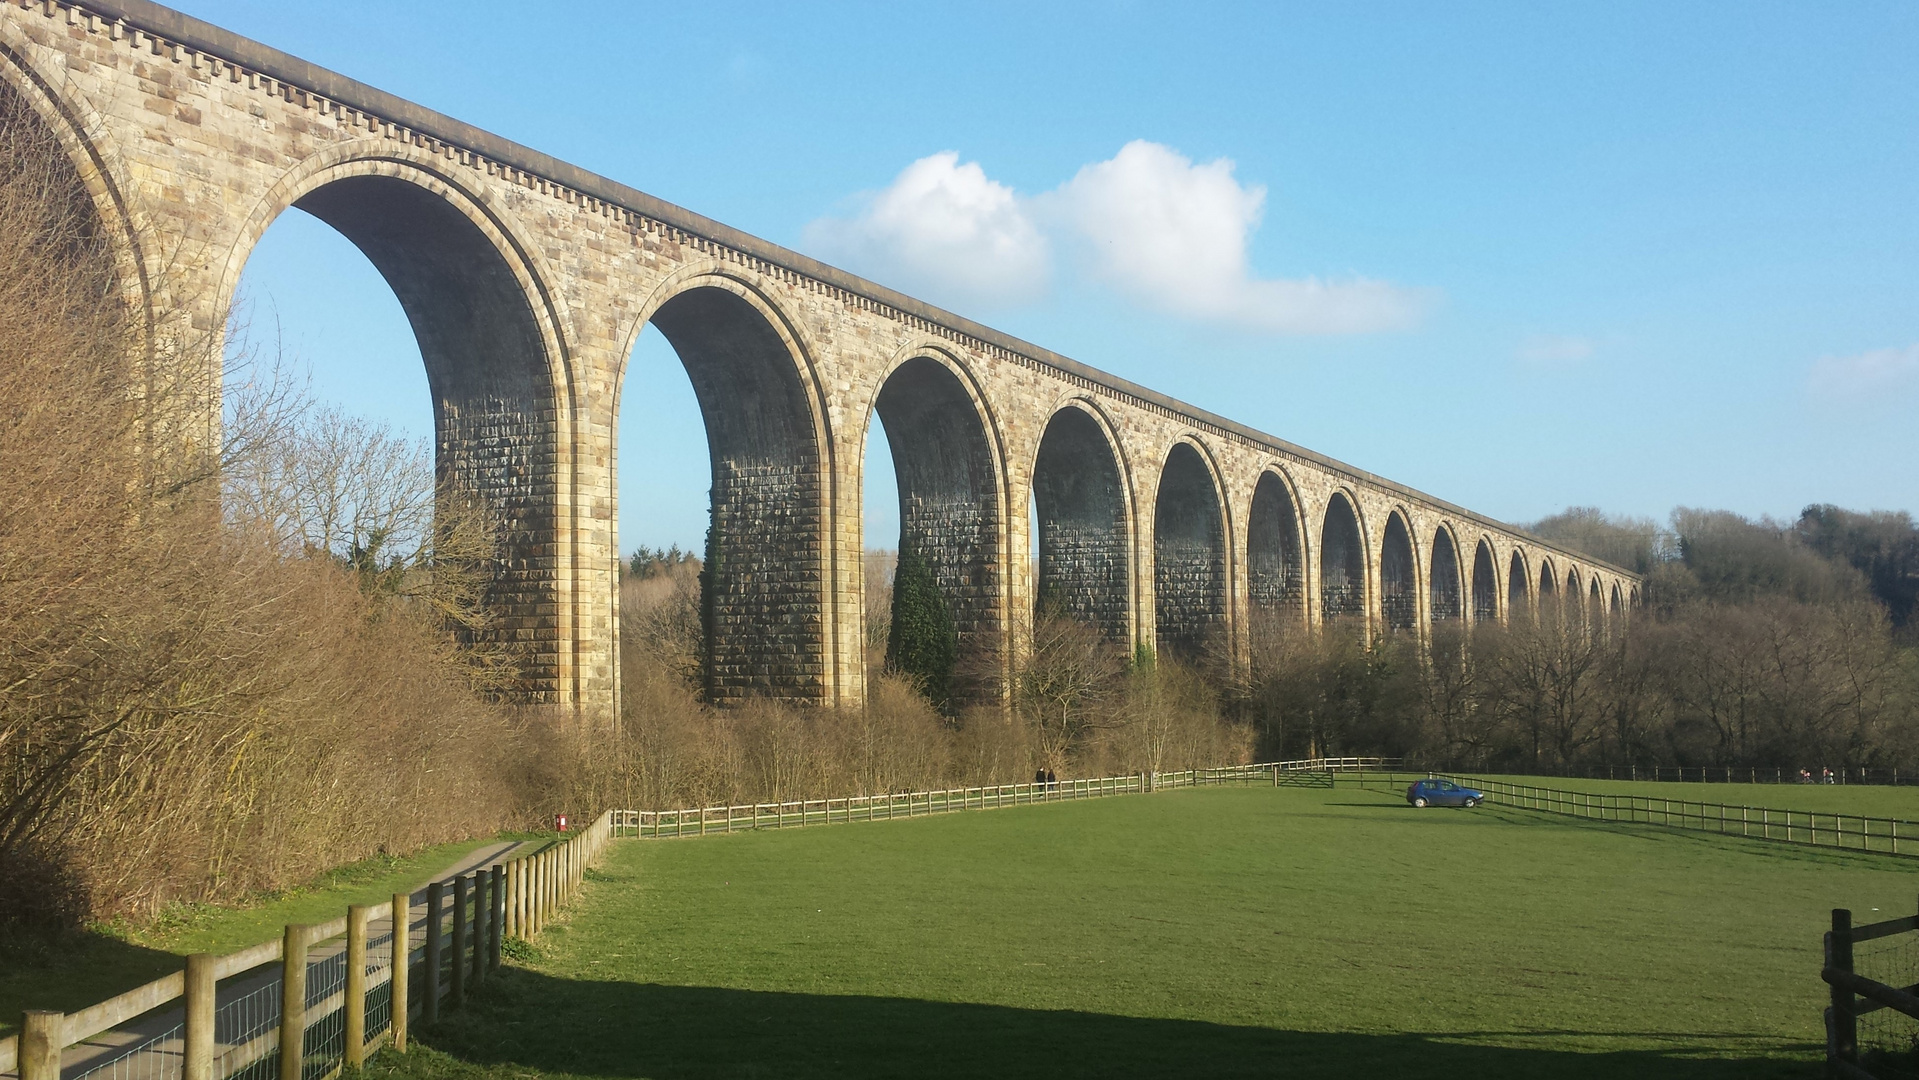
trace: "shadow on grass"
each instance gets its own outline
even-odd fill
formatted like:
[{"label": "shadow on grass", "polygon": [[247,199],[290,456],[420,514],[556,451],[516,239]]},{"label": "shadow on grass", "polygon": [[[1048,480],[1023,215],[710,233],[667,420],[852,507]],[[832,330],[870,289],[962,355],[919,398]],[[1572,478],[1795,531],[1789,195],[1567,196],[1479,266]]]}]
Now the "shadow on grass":
[{"label": "shadow on grass", "polygon": [[[1399,1035],[1309,1033],[1188,1021],[888,998],[822,995],[570,980],[510,968],[484,985],[466,1009],[419,1036],[429,1051],[400,1058],[387,1053],[371,1067],[382,1080],[476,1080],[480,1077],[569,1076],[674,1080],[716,1077],[866,1078],[1015,1077],[1398,1077],[1402,1076],[1703,1078],[1808,1077],[1818,1075],[1805,1046],[1798,1062],[1738,1055],[1753,1042],[1748,1036],[1593,1033],[1434,1033]],[[1528,1039],[1568,1037],[1582,1045],[1603,1047],[1611,1039],[1631,1040],[1636,1049],[1585,1052],[1523,1047]]]},{"label": "shadow on grass", "polygon": [[24,1009],[52,1009],[66,1012],[75,1011],[184,968],[184,961],[173,953],[134,944],[93,931],[0,929],[0,1038],[17,1030]]}]

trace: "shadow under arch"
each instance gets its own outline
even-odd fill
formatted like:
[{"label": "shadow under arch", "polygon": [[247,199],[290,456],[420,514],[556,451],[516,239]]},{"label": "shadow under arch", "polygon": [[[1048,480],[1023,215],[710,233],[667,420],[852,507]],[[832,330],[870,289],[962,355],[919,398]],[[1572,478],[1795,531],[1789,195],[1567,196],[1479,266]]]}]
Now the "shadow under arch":
[{"label": "shadow under arch", "polygon": [[1436,623],[1463,620],[1464,591],[1462,587],[1460,559],[1451,529],[1441,524],[1435,530],[1429,562],[1428,589],[1431,622]]},{"label": "shadow under arch", "polygon": [[1559,613],[1559,601],[1556,571],[1550,558],[1541,558],[1538,583],[1537,611],[1541,617],[1557,617]]},{"label": "shadow under arch", "polygon": [[86,134],[105,130],[105,125],[84,96],[63,92],[18,49],[11,23],[0,21],[0,131],[31,125],[35,134],[44,135],[65,159],[74,195],[90,204],[87,215],[95,232],[91,239],[102,243],[115,280],[111,284],[129,310],[140,312],[147,323],[139,328],[149,332],[156,313],[152,306],[151,269],[143,236],[147,232],[126,199],[124,163],[112,146]]},{"label": "shadow under arch", "polygon": [[1471,575],[1471,610],[1472,620],[1475,625],[1496,622],[1499,616],[1497,571],[1490,539],[1482,537],[1476,546]]},{"label": "shadow under arch", "polygon": [[1289,485],[1279,473],[1269,468],[1260,475],[1248,510],[1247,552],[1250,642],[1256,654],[1276,643],[1290,629],[1306,625],[1306,606],[1304,537],[1297,502]]},{"label": "shadow under arch", "polygon": [[692,385],[706,431],[711,471],[709,518],[701,592],[705,696],[714,704],[729,705],[757,696],[826,704],[836,684],[831,648],[832,606],[829,599],[827,486],[823,428],[802,354],[774,308],[732,279],[703,275],[675,284],[648,316],[678,357]]},{"label": "shadow under arch", "polygon": [[1402,512],[1395,509],[1388,516],[1383,534],[1379,565],[1379,589],[1381,613],[1385,629],[1389,631],[1411,630],[1417,627],[1417,566],[1409,530]]},{"label": "shadow under arch", "polygon": [[1171,447],[1162,470],[1155,502],[1154,529],[1155,633],[1157,648],[1179,659],[1198,660],[1226,624],[1228,599],[1224,510],[1216,475],[1199,448],[1184,439]]},{"label": "shadow under arch", "polygon": [[882,384],[873,407],[886,433],[898,486],[901,553],[912,550],[926,560],[952,615],[961,664],[951,697],[960,705],[1002,698],[1007,627],[1003,581],[1005,517],[1001,460],[979,397],[950,359],[922,351],[895,367]]},{"label": "shadow under arch", "polygon": [[478,501],[498,541],[483,604],[492,618],[475,636],[505,645],[516,659],[517,675],[507,693],[526,703],[551,704],[576,699],[583,665],[572,636],[567,560],[569,532],[562,509],[569,489],[566,368],[546,291],[523,249],[481,204],[436,171],[393,156],[355,157],[345,155],[314,158],[276,184],[246,221],[222,273],[216,296],[224,313],[247,259],[270,225],[290,208],[311,214],[350,241],[380,273],[402,307],[420,350],[433,402],[437,478],[447,489]]},{"label": "shadow under arch", "polygon": [[1130,640],[1131,602],[1131,518],[1116,448],[1105,427],[1084,405],[1070,401],[1052,414],[1042,435],[1033,470],[1033,494],[1037,517],[1039,558],[1035,605],[1057,605],[1061,612],[1097,627],[1109,641],[1123,644]]},{"label": "shadow under arch", "polygon": [[1320,549],[1322,623],[1329,626],[1357,618],[1363,622],[1367,612],[1366,581],[1366,555],[1362,530],[1352,502],[1344,492],[1335,492],[1329,499],[1322,523]]},{"label": "shadow under arch", "polygon": [[1506,606],[1508,621],[1530,616],[1532,612],[1530,577],[1523,551],[1515,548],[1509,561]]}]

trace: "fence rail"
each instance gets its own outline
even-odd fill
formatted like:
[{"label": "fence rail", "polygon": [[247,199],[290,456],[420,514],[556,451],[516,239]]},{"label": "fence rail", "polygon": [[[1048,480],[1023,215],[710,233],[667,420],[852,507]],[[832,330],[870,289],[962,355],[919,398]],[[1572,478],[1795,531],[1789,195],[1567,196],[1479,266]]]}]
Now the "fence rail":
[{"label": "fence rail", "polygon": [[[1903,819],[1694,801],[1625,793],[1589,793],[1443,773],[1423,773],[1418,776],[1438,776],[1484,791],[1492,801],[1517,808],[1601,821],[1657,825],[1779,842],[1910,857],[1919,856],[1919,822]],[[1362,778],[1362,782],[1396,784],[1401,778],[1390,773],[1378,778]]]},{"label": "fence rail", "polygon": [[1890,767],[1844,767],[1832,769],[1819,765],[1804,767],[1710,766],[1655,766],[1626,764],[1574,766],[1569,773],[1553,774],[1562,778],[1694,783],[1787,784],[1826,783],[1841,785],[1908,786],[1919,785],[1919,773]]},{"label": "fence rail", "polygon": [[613,810],[550,845],[430,883],[416,895],[397,894],[387,903],[349,907],[343,916],[321,925],[289,925],[281,936],[228,954],[188,956],[185,969],[74,1013],[29,1009],[18,1035],[0,1040],[0,1080],[329,1080],[385,1044],[405,1050],[410,1019],[433,1022],[500,966],[502,938],[529,938],[541,932],[583,883],[585,871],[614,837],[668,837],[906,817],[1223,784],[1331,786],[1334,774],[1397,767],[1395,758],[1349,757],[1306,759],[1164,773],[663,811]]},{"label": "fence rail", "polygon": [[715,806],[661,811],[612,810],[614,835],[647,838],[677,838],[747,831],[916,817],[935,814],[1077,800],[1221,784],[1268,783],[1284,786],[1331,786],[1333,774],[1397,767],[1397,759],[1372,757],[1306,759],[1161,773],[1147,772],[1120,776],[945,789],[813,800]]},{"label": "fence rail", "polygon": [[[1891,948],[1882,947],[1862,954],[1857,946],[1903,935],[1919,935],[1919,915],[1854,926],[1850,909],[1833,909],[1831,928],[1824,936],[1824,961],[1820,978],[1830,986],[1830,1005],[1825,1011],[1828,1073],[1850,1080],[1875,1080],[1875,1074],[1866,1067],[1875,1053],[1907,1057],[1899,1072],[1906,1076],[1912,1065],[1911,1055],[1919,1054],[1919,940],[1909,936]],[[1872,976],[1859,972],[1861,965],[1872,969]]]},{"label": "fence rail", "polygon": [[[536,935],[575,892],[614,834],[611,812],[546,846],[427,884],[418,901],[404,892],[381,904],[350,906],[342,917],[317,925],[289,925],[280,937],[225,955],[189,955],[185,969],[74,1013],[29,1009],[17,1035],[0,1040],[0,1076],[12,1080],[325,1080],[360,1064],[382,1044],[405,1050],[409,1019],[432,1021],[500,966],[502,938]],[[395,979],[396,955],[404,962],[403,977]]]}]

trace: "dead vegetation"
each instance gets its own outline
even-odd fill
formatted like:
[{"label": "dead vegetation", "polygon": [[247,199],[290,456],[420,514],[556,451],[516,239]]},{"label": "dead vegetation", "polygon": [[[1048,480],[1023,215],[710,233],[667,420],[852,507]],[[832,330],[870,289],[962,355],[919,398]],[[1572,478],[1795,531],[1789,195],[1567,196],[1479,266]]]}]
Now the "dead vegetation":
[{"label": "dead vegetation", "polygon": [[[498,763],[517,735],[511,717],[481,697],[486,672],[447,633],[467,584],[440,569],[441,534],[375,541],[373,530],[340,531],[287,476],[342,467],[360,472],[362,500],[410,506],[417,524],[435,494],[405,459],[399,476],[328,458],[321,436],[334,422],[291,406],[246,413],[226,443],[196,437],[177,420],[204,412],[204,388],[170,381],[170,373],[204,371],[219,343],[159,357],[123,315],[119,285],[84,191],[51,138],[8,99],[0,106],[0,362],[0,616],[0,912],[13,919],[67,920],[152,910],[169,900],[217,898],[287,883],[342,862],[492,830],[508,821],[519,796],[501,798]],[[221,475],[236,482],[223,512]]]}]

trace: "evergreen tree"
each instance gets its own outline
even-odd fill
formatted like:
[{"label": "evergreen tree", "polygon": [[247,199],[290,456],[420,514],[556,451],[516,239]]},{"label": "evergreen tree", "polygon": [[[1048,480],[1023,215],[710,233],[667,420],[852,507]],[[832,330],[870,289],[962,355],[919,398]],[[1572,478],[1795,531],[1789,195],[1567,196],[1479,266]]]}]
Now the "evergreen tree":
[{"label": "evergreen tree", "polygon": [[947,604],[939,590],[931,565],[912,547],[903,545],[895,574],[890,633],[887,648],[887,666],[917,680],[926,696],[936,704],[945,705],[950,695],[952,677],[957,658],[957,636]]}]

